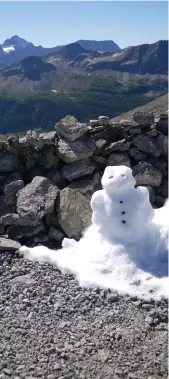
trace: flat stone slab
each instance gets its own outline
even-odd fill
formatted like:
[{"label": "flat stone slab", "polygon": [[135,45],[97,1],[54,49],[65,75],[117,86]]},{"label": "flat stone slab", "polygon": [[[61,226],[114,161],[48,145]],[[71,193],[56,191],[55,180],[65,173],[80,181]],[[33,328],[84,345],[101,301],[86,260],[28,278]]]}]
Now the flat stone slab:
[{"label": "flat stone slab", "polygon": [[5,252],[12,251],[17,251],[21,246],[19,242],[6,238],[2,237],[0,237],[0,252],[5,251]]}]

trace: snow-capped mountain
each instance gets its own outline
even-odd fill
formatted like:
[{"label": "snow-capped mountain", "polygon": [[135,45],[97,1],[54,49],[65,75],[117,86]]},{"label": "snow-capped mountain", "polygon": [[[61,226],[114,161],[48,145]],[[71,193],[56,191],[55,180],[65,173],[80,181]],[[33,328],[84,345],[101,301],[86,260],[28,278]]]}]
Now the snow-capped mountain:
[{"label": "snow-capped mountain", "polygon": [[[20,37],[15,35],[10,38],[6,39],[2,45],[0,45],[0,65],[5,65],[17,62],[27,57],[32,56],[39,56],[48,54],[54,52],[60,51],[63,46],[57,46],[50,48],[45,48],[41,45],[35,46],[31,43]],[[108,51],[112,51],[114,45],[114,52],[122,50],[112,41],[84,41],[82,40],[77,42],[83,47],[84,42],[87,50],[91,50],[96,51],[100,49],[105,52]]]}]

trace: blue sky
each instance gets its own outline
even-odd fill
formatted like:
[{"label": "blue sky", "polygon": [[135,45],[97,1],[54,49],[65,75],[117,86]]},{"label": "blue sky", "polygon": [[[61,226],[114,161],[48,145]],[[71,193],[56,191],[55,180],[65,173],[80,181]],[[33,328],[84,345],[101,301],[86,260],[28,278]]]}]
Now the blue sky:
[{"label": "blue sky", "polygon": [[103,1],[83,2],[79,1],[71,2],[58,1],[54,2],[13,2],[5,2],[0,2],[0,43],[3,43],[5,39],[10,37],[16,34],[32,42],[36,45],[42,44],[45,48],[70,43],[80,39],[90,39],[101,40],[112,39],[122,48],[131,45],[136,45],[146,43],[152,43],[158,40],[168,38],[168,16],[167,1]]}]

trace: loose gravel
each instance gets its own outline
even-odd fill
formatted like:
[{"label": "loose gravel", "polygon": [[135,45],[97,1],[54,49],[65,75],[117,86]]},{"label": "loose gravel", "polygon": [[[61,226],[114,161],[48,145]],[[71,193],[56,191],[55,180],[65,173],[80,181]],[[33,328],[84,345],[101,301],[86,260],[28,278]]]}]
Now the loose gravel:
[{"label": "loose gravel", "polygon": [[72,275],[63,275],[54,267],[28,261],[16,254],[8,253],[0,253],[0,379],[8,378],[17,379],[117,379],[121,378],[134,379],[168,379],[168,327],[168,305],[165,299],[158,302],[150,301],[144,301],[126,296],[121,296],[106,290],[80,288],[77,282]]}]

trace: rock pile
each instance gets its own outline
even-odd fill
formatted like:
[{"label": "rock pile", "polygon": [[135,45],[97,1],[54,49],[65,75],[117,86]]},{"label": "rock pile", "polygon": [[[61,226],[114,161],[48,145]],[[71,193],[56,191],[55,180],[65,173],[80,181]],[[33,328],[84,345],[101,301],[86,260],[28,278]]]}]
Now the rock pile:
[{"label": "rock pile", "polygon": [[132,168],[137,184],[147,186],[152,204],[157,207],[162,206],[168,195],[167,178],[168,144],[168,113],[162,114],[155,120],[152,113],[133,113],[133,121],[123,120],[117,123],[112,123],[107,116],[101,116],[96,120],[91,120],[89,125],[78,122],[73,116],[67,116],[56,125],[55,131],[39,134],[34,131],[27,132],[25,136],[11,135],[5,140],[0,139],[0,235],[6,235],[10,238],[29,245],[54,243],[59,245],[64,236],[79,238],[82,230],[90,224],[91,215],[90,200],[93,193],[101,187],[100,180],[106,165],[119,165],[123,164]]}]

